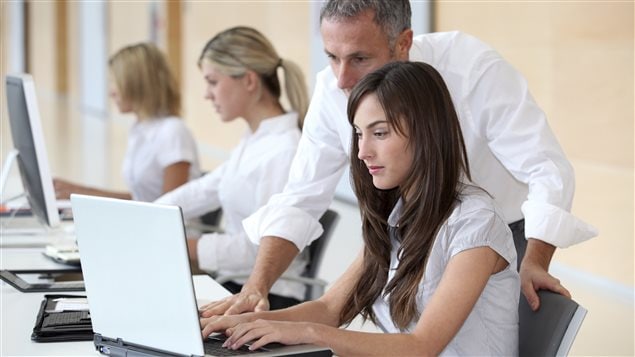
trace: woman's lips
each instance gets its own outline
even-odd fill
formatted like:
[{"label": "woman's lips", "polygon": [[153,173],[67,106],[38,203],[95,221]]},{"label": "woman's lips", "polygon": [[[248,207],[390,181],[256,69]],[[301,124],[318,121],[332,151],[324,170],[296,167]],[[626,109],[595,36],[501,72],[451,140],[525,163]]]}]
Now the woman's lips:
[{"label": "woman's lips", "polygon": [[384,167],[378,166],[368,166],[369,173],[372,175],[379,173],[383,168]]}]

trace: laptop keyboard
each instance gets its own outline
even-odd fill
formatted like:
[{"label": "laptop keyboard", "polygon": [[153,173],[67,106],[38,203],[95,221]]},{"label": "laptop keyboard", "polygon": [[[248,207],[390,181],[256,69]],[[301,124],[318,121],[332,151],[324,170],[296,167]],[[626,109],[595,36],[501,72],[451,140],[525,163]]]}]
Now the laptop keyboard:
[{"label": "laptop keyboard", "polygon": [[212,343],[204,342],[204,350],[206,355],[219,356],[234,356],[250,354],[255,352],[249,350],[244,346],[236,350],[226,348],[222,347],[222,343]]},{"label": "laptop keyboard", "polygon": [[220,335],[209,336],[204,342],[204,349],[206,355],[220,356],[232,356],[252,354],[258,352],[263,352],[267,350],[261,349],[254,351],[249,350],[247,346],[242,346],[236,350],[226,348],[222,346],[226,338],[224,335]]}]

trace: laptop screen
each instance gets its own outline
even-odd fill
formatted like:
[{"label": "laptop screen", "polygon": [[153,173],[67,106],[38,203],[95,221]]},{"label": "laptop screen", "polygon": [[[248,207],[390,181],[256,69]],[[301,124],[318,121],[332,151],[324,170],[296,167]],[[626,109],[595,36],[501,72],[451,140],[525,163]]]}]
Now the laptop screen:
[{"label": "laptop screen", "polygon": [[[96,345],[102,353],[116,355],[207,355],[203,344],[195,295],[188,257],[185,232],[180,207],[81,195],[71,195],[75,224],[75,229]],[[331,356],[330,349],[309,345],[284,346],[279,344],[269,351],[247,352],[251,355],[294,355]],[[219,284],[208,278],[213,284],[198,295],[214,300],[219,300],[231,294]],[[222,347],[222,341],[206,342],[205,347]],[[219,351],[233,354],[237,352],[225,349]]]},{"label": "laptop screen", "polygon": [[78,195],[73,195],[71,199],[74,213],[75,229],[82,263],[82,269],[95,333],[108,337],[186,355],[203,355],[199,320],[186,245],[186,240],[181,212],[179,207]]}]

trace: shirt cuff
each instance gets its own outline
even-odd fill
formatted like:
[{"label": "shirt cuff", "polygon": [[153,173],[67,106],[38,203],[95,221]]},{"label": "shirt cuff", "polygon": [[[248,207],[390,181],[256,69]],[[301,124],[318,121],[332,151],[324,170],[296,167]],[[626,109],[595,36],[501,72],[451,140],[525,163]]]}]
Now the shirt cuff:
[{"label": "shirt cuff", "polygon": [[216,257],[216,251],[214,241],[214,234],[206,234],[197,240],[197,260],[199,268],[204,271],[211,272],[218,270],[218,261]]},{"label": "shirt cuff", "polygon": [[271,205],[266,205],[247,218],[243,220],[243,227],[249,238],[253,243],[259,245],[260,241],[262,237],[271,236],[282,238],[291,241],[301,251],[322,234],[323,230],[319,221],[304,211],[295,207]]},{"label": "shirt cuff", "polygon": [[521,207],[525,220],[525,236],[531,238],[535,238],[560,248],[565,248],[582,242],[592,238],[598,235],[598,230],[594,227],[584,222],[565,210],[548,203],[529,201],[525,201]]}]

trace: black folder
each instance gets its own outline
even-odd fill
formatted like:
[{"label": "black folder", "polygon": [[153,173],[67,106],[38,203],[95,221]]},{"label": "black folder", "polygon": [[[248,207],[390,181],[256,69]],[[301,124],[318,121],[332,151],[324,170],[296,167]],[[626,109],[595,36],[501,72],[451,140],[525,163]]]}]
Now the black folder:
[{"label": "black folder", "polygon": [[31,337],[32,341],[42,342],[81,341],[89,341],[93,340],[93,333],[89,310],[85,309],[57,311],[55,309],[59,299],[81,299],[85,299],[87,296],[69,295],[45,295],[41,305]]}]

